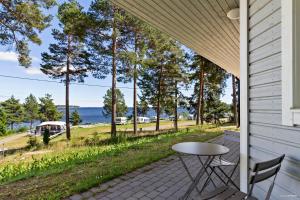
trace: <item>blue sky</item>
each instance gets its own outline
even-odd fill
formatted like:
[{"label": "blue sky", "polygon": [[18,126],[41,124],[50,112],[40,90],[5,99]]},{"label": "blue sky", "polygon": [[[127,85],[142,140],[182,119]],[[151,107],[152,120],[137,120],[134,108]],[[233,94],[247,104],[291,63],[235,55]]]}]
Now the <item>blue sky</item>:
[{"label": "blue sky", "polygon": [[[32,58],[32,66],[27,69],[18,65],[16,54],[6,47],[0,47],[0,75],[8,75],[22,77],[42,79],[51,80],[39,70],[41,59],[41,53],[47,51],[49,44],[54,42],[51,33],[51,28],[58,28],[58,22],[55,16],[57,9],[57,7],[50,10],[50,13],[54,15],[54,18],[52,22],[52,26],[48,28],[39,35],[43,42],[40,46],[32,44],[30,44],[31,53],[30,54]],[[44,96],[47,93],[51,94],[56,104],[64,105],[65,89],[63,84],[32,81],[26,80],[22,80],[0,77],[0,101],[6,100],[8,98],[12,95],[21,100],[21,103],[30,93],[38,97]],[[70,104],[85,107],[103,106],[103,97],[108,88],[92,87],[85,86],[71,85],[70,90]],[[96,79],[92,77],[85,78],[85,84],[87,84],[111,86],[111,77],[110,75],[105,79]],[[223,101],[227,103],[231,103],[231,94],[232,90],[231,85],[231,79],[229,78],[227,82],[227,86],[225,94],[222,98]],[[133,93],[132,89],[125,89],[121,89],[124,94],[127,106],[131,106],[133,102],[132,97]],[[117,83],[117,86],[122,87],[132,87],[132,83],[125,84],[121,83]],[[80,4],[87,8],[90,1],[80,0]],[[183,93],[189,94],[190,90]]]}]

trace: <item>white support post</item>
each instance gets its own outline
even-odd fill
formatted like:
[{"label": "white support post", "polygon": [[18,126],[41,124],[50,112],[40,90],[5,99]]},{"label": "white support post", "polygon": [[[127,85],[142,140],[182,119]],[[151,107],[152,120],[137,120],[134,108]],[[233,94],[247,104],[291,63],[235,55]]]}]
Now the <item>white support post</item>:
[{"label": "white support post", "polygon": [[249,83],[248,85],[249,77],[249,47],[248,49],[249,43],[249,0],[240,0],[240,117],[241,121],[240,132],[240,189],[244,192],[248,192],[249,163]]}]

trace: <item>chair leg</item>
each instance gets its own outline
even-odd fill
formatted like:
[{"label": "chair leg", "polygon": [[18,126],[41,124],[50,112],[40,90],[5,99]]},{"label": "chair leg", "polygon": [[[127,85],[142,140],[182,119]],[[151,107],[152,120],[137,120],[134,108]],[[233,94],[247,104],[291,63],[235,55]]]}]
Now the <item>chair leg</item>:
[{"label": "chair leg", "polygon": [[228,182],[231,182],[233,186],[237,188],[239,191],[239,188],[229,176],[220,168],[222,167],[217,167],[225,176],[228,180],[227,183],[228,186]]},{"label": "chair leg", "polygon": [[[239,165],[240,164],[236,164],[229,177],[230,177],[231,180],[236,170]],[[228,178],[227,185],[229,183],[229,179]]]},{"label": "chair leg", "polygon": [[215,169],[217,168],[213,167],[210,167],[210,168],[213,172],[223,183],[223,184],[227,185],[227,184],[223,179],[217,172]]}]

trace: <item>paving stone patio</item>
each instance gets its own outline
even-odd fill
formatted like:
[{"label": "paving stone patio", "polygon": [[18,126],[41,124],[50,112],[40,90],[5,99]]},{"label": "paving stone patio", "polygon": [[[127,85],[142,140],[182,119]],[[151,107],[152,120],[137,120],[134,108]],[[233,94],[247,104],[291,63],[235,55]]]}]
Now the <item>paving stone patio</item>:
[{"label": "paving stone patio", "polygon": [[[86,192],[80,194],[76,194],[68,198],[70,200],[80,200],[84,199],[93,200],[136,200],[176,200],[184,194],[191,182],[178,157],[174,155],[151,164],[130,173],[117,178],[93,188]],[[239,153],[239,143],[226,141],[225,145],[230,148],[230,152],[223,157],[231,161],[237,161]],[[199,171],[200,164],[198,159],[193,156],[187,156],[184,158],[193,176]],[[239,185],[239,170],[237,169],[234,175],[234,180],[237,185]],[[224,140],[221,136],[210,142],[223,144]],[[199,199],[197,191],[193,191],[189,199]],[[217,177],[213,176],[213,180],[218,186],[222,183]],[[204,192],[208,192],[214,189],[213,185],[210,183]],[[199,184],[202,185],[207,176],[203,176]],[[233,169],[231,168],[223,169],[228,172]]]}]

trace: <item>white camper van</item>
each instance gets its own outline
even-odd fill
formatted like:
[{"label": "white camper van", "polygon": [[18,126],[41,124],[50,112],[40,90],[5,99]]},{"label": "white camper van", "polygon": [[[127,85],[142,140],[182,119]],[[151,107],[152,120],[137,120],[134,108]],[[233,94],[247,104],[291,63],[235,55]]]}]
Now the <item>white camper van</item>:
[{"label": "white camper van", "polygon": [[47,122],[43,122],[37,126],[36,127],[35,134],[38,135],[43,135],[44,131],[47,129],[49,130],[50,134],[50,135],[54,135],[59,134],[65,131],[66,127],[66,123],[61,121],[45,121]]},{"label": "white camper van", "polygon": [[122,125],[127,124],[127,118],[125,117],[116,117],[116,120],[115,121],[117,125]]},{"label": "white camper van", "polygon": [[150,123],[150,118],[146,117],[137,117],[137,123]]}]

